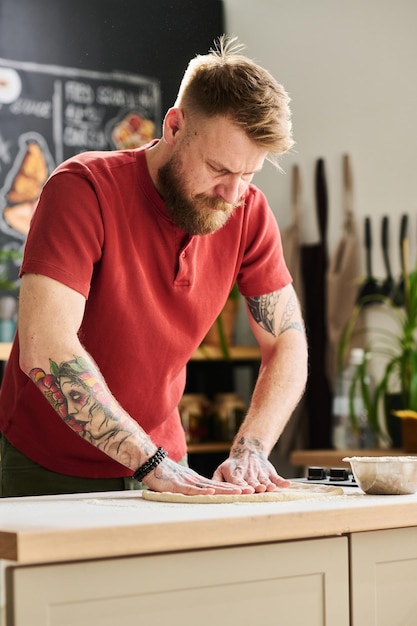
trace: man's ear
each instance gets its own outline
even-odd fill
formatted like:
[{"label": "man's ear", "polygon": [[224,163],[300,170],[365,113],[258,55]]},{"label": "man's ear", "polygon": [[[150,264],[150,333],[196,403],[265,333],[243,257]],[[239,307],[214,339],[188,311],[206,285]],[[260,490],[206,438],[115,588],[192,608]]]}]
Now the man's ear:
[{"label": "man's ear", "polygon": [[168,110],[165,117],[163,125],[163,136],[165,141],[171,146],[176,140],[177,133],[183,128],[184,122],[184,115],[182,109],[174,107]]}]

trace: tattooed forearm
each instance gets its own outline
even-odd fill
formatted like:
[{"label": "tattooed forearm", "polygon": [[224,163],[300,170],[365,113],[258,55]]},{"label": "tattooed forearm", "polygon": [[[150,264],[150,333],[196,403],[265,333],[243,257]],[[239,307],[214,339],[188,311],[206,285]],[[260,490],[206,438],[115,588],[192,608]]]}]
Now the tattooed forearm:
[{"label": "tattooed forearm", "polygon": [[262,442],[255,438],[249,438],[241,436],[233,445],[231,453],[231,457],[238,460],[247,455],[249,449],[249,455],[260,456],[264,456],[264,452]]},{"label": "tattooed forearm", "polygon": [[50,373],[46,373],[42,368],[35,368],[30,371],[30,377],[67,425],[82,437],[123,464],[129,466],[131,458],[137,456],[139,443],[143,452],[146,452],[146,436],[137,438],[141,433],[127,414],[118,404],[108,389],[99,371],[88,361],[82,357],[75,357],[72,360],[58,364],[50,359]]},{"label": "tattooed forearm", "polygon": [[275,312],[281,291],[279,290],[265,295],[247,298],[247,302],[249,310],[254,320],[265,330],[274,336],[276,336],[275,325]]}]

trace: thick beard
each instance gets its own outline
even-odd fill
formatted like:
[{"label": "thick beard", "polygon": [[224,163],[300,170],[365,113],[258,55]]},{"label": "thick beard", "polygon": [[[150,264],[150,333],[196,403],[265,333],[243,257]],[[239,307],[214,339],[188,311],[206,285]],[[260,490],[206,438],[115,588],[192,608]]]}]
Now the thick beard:
[{"label": "thick beard", "polygon": [[199,194],[193,197],[188,198],[184,182],[184,175],[179,158],[172,155],[170,160],[158,170],[158,188],[164,200],[169,215],[175,225],[185,232],[191,235],[205,235],[215,232],[224,226],[234,211],[236,207],[242,205],[242,200],[235,204],[229,204],[218,198],[209,197],[204,194]]}]

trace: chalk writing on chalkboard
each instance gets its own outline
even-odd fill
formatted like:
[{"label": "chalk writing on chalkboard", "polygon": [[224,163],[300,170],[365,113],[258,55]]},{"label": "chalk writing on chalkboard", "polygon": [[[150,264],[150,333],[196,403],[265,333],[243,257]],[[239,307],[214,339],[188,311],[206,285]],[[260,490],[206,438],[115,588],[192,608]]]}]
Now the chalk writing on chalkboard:
[{"label": "chalk writing on chalkboard", "polygon": [[129,73],[117,72],[102,72],[28,62],[20,62],[0,58],[0,293],[17,294],[19,283],[18,275],[23,249],[31,218],[44,183],[54,167],[74,154],[91,150],[109,150],[139,147],[153,139],[160,131],[160,86],[158,80]]}]

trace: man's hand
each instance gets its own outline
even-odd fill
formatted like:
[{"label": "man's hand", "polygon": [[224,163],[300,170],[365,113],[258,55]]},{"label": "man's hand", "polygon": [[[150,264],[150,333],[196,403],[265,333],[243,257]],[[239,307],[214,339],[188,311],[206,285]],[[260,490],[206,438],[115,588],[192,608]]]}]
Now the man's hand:
[{"label": "man's hand", "polygon": [[278,487],[284,488],[290,486],[290,481],[283,478],[278,475],[274,467],[268,460],[264,453],[252,445],[248,445],[247,442],[242,441],[239,445],[233,447],[230,454],[229,458],[220,465],[213,475],[213,479],[219,481],[223,480],[238,486],[242,488],[242,493],[247,493],[273,491]]},{"label": "man's hand", "polygon": [[215,479],[211,480],[200,475],[193,470],[177,463],[168,458],[166,458],[151,472],[143,479],[144,484],[154,491],[161,492],[167,491],[175,493],[181,493],[185,495],[208,495],[221,494],[225,495],[238,494],[244,492],[239,485],[231,484],[221,479],[217,480]]}]

